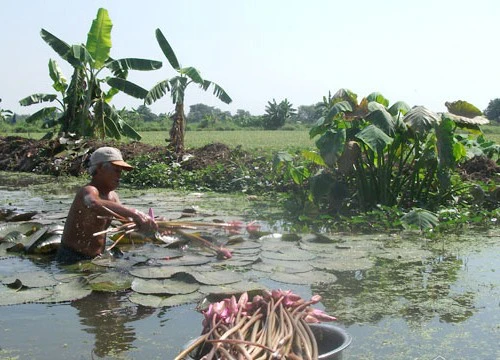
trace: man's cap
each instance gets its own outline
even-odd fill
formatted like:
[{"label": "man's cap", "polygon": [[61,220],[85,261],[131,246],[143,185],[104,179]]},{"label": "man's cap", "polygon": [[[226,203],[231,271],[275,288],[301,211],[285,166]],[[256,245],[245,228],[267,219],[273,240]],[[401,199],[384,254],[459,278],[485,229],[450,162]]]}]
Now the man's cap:
[{"label": "man's cap", "polygon": [[131,170],[134,168],[124,161],[121,153],[118,149],[111,147],[100,147],[91,154],[90,161],[90,166],[92,166],[107,162],[110,162],[115,165],[121,167],[125,170]]}]

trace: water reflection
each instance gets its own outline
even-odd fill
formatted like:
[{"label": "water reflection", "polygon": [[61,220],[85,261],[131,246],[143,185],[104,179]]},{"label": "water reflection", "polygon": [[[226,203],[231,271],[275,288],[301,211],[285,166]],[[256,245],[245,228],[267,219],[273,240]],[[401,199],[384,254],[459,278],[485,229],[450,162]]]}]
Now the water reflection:
[{"label": "water reflection", "polygon": [[78,314],[80,318],[80,323],[84,326],[83,330],[88,333],[94,335],[95,339],[93,354],[98,357],[115,356],[121,353],[125,353],[134,347],[133,344],[136,339],[135,328],[133,322],[147,317],[151,315],[155,312],[155,308],[144,307],[131,304],[126,300],[125,293],[110,293],[94,292],[90,295],[80,300],[73,301],[70,305],[78,310]]}]

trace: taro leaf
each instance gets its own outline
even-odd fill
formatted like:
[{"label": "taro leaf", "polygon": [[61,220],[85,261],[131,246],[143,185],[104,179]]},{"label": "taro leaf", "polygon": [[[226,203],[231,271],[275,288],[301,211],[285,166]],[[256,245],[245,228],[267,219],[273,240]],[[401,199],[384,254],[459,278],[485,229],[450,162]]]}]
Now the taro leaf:
[{"label": "taro leaf", "polygon": [[433,213],[424,209],[416,208],[405,214],[401,219],[402,223],[409,227],[416,227],[421,230],[432,228],[438,225],[439,221],[438,217]]},{"label": "taro leaf", "polygon": [[313,270],[313,268],[310,264],[306,262],[286,261],[270,259],[266,259],[262,262],[258,263],[252,265],[252,269],[259,271],[270,273],[278,272],[291,273],[296,273],[307,272]]},{"label": "taro leaf", "polygon": [[337,279],[335,275],[326,272],[318,271],[309,271],[311,272],[289,274],[283,273],[275,273],[270,276],[270,279],[280,282],[289,284],[306,285],[317,283],[333,283],[337,281]]},{"label": "taro leaf", "polygon": [[71,301],[83,298],[89,295],[92,291],[89,285],[87,280],[83,277],[79,277],[74,279],[69,282],[65,283],[61,283],[53,287],[53,293],[49,296],[38,301],[42,303],[57,303]]},{"label": "taro leaf", "polygon": [[195,283],[188,283],[184,281],[175,279],[163,279],[163,280],[135,278],[132,282],[131,288],[136,292],[144,294],[157,294],[155,295],[166,294],[175,295],[182,294],[186,294],[194,292],[199,289],[199,284]]},{"label": "taro leaf", "polygon": [[8,233],[2,238],[0,238],[0,242],[11,243],[18,243],[22,242],[24,235],[19,231],[18,231],[15,230]]},{"label": "taro leaf", "polygon": [[166,279],[172,277],[175,273],[186,272],[186,268],[181,266],[161,266],[159,267],[147,267],[135,268],[128,271],[133,276],[141,278],[152,279]]},{"label": "taro leaf", "polygon": [[29,253],[33,252],[35,248],[42,238],[47,232],[49,228],[48,226],[44,226],[39,229],[28,238],[25,242],[25,248],[27,253]]},{"label": "taro leaf", "polygon": [[109,292],[113,292],[130,289],[131,283],[133,278],[126,273],[113,271],[100,274],[88,281],[92,290],[97,291]]},{"label": "taro leaf", "polygon": [[17,279],[25,287],[31,288],[53,286],[59,283],[54,279],[52,275],[44,271],[34,271],[32,272],[19,272],[13,275],[4,278],[0,278],[1,282],[6,285],[13,284]]},{"label": "taro leaf", "polygon": [[9,244],[6,248],[6,252],[9,253],[18,253],[23,252],[25,248],[23,244],[21,243],[7,243]]},{"label": "taro leaf", "polygon": [[344,272],[345,271],[368,270],[374,266],[374,262],[372,260],[365,258],[342,258],[338,258],[328,259],[329,258],[316,259],[313,264],[314,268],[319,270]]},{"label": "taro leaf", "polygon": [[0,306],[5,305],[14,305],[35,302],[41,299],[45,298],[49,296],[53,293],[53,288],[25,288],[18,291],[11,289],[7,287],[0,287]]},{"label": "taro leaf", "polygon": [[270,259],[292,261],[305,261],[312,260],[317,256],[305,250],[294,247],[283,247],[277,251],[267,251],[262,253],[262,257]]},{"label": "taro leaf", "polygon": [[191,271],[190,274],[200,283],[206,285],[222,285],[234,283],[238,282],[242,280],[241,274],[232,271],[224,270],[219,271],[203,272],[199,272]]}]

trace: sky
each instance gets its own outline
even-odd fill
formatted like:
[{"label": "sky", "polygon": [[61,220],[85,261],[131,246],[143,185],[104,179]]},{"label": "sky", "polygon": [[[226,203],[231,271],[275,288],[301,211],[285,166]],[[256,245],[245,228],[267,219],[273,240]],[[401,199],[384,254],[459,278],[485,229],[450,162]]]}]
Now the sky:
[{"label": "sky", "polygon": [[[185,95],[185,108],[201,103],[234,113],[239,109],[258,115],[263,114],[269,101],[287,99],[296,107],[321,102],[323,97],[342,88],[349,89],[358,95],[358,100],[374,92],[381,92],[390,102],[405,101],[411,106],[422,105],[433,111],[445,111],[445,101],[465,100],[484,111],[490,101],[500,97],[500,1],[496,0],[342,0],[186,0],[182,1],[160,0],[0,0],[1,19],[0,24],[0,107],[21,114],[31,114],[41,107],[20,107],[19,100],[34,93],[55,93],[48,72],[48,59],[55,59],[69,80],[72,68],[39,37],[42,28],[70,44],[85,43],[92,21],[101,7],[107,9],[113,24],[111,57],[116,58],[136,57],[163,61],[163,67],[157,71],[145,72],[131,71],[128,79],[147,89],[160,81],[177,75],[159,48],[154,31],[160,29],[174,50],[181,66],[192,66],[198,69],[204,78],[220,85],[234,100],[228,105],[192,84]],[[137,108],[143,102],[121,93],[111,102],[118,108]],[[172,113],[175,108],[167,95],[150,106],[154,113]]]}]

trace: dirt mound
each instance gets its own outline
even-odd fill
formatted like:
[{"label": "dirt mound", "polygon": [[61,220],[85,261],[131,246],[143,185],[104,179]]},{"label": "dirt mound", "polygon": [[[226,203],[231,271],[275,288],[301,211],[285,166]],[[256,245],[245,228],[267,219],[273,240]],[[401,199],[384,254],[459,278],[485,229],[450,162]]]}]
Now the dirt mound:
[{"label": "dirt mound", "polygon": [[462,177],[468,180],[476,181],[480,181],[487,182],[492,179],[499,178],[500,176],[500,167],[492,160],[484,156],[475,156],[461,165],[460,168]]}]

